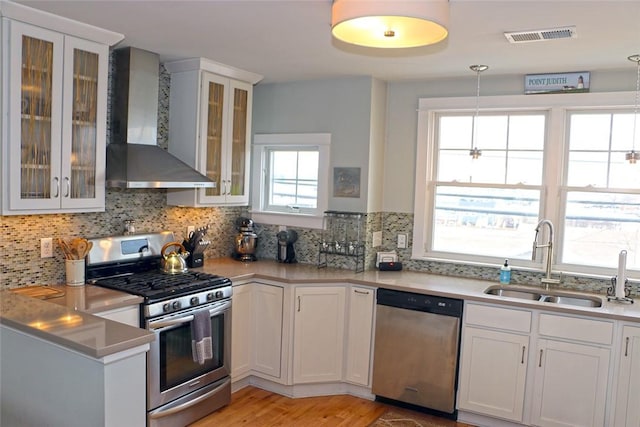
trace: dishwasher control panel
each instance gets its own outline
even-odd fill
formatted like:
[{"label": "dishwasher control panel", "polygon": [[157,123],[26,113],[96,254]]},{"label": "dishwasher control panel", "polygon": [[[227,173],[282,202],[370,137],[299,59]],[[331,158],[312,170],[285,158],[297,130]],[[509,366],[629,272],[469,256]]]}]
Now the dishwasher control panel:
[{"label": "dishwasher control panel", "polygon": [[377,294],[377,304],[401,308],[457,317],[461,317],[462,313],[463,301],[458,299],[407,292],[385,289],[378,289]]}]

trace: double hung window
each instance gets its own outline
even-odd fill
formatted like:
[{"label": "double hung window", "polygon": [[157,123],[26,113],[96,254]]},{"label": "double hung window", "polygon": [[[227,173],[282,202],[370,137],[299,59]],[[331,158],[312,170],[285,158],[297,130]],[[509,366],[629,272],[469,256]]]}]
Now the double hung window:
[{"label": "double hung window", "polygon": [[[620,107],[622,94],[589,94],[588,96],[564,95],[483,97],[483,103],[494,104],[479,115],[475,124],[472,98],[422,99],[419,113],[413,258],[448,260],[497,264],[507,257],[515,265],[536,267],[543,263],[547,251],[538,251],[538,258],[532,261],[531,256],[536,224],[545,217],[555,224],[555,268],[587,273],[602,272],[602,267],[616,267],[620,250],[628,251],[628,269],[640,269],[640,200],[640,166],[625,162],[625,153],[632,148],[633,115],[630,107]],[[477,138],[474,143],[483,153],[474,160],[469,154],[474,124]],[[548,235],[538,241],[543,244]]]}]

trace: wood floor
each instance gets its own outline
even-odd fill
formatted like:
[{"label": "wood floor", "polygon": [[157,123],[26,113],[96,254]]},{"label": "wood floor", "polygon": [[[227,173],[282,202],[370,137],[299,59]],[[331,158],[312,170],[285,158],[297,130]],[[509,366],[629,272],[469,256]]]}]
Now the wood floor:
[{"label": "wood floor", "polygon": [[[311,427],[323,426],[332,427],[367,427],[391,408],[381,403],[346,395],[292,399],[273,393],[249,386],[233,394],[231,404],[194,423],[189,427],[232,427],[237,426],[270,427],[280,426]],[[468,425],[434,417],[432,421],[437,421],[446,427],[462,427]]]}]

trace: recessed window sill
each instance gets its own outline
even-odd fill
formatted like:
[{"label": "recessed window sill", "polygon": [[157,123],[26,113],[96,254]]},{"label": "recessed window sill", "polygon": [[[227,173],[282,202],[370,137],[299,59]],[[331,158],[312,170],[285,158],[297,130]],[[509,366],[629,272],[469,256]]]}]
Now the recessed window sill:
[{"label": "recessed window sill", "polygon": [[321,216],[308,215],[291,213],[272,212],[256,211],[250,211],[251,219],[258,224],[267,224],[288,226],[295,227],[317,229],[322,229],[323,225],[323,217]]}]

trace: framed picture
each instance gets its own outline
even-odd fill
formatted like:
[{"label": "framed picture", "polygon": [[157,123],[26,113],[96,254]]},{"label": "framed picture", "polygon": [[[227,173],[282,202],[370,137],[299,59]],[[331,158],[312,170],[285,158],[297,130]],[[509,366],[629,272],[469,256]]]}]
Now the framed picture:
[{"label": "framed picture", "polygon": [[590,72],[582,71],[584,72],[559,73],[545,74],[533,74],[525,76],[525,94],[547,94],[572,93],[589,92],[590,82]]},{"label": "framed picture", "polygon": [[360,198],[360,173],[361,169],[358,167],[335,167],[333,177],[333,197],[341,197]]}]

